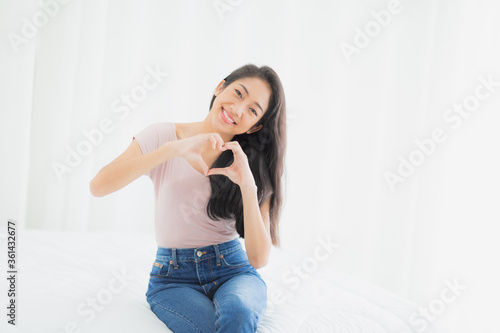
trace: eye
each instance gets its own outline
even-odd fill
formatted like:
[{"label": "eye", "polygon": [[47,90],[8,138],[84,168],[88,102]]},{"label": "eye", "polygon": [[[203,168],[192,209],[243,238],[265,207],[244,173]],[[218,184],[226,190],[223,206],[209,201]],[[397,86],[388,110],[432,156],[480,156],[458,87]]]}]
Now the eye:
[{"label": "eye", "polygon": [[[240,91],[236,89],[235,90],[240,98],[242,98],[242,95]],[[256,111],[254,109],[250,108],[250,109],[256,116],[258,115]]]}]

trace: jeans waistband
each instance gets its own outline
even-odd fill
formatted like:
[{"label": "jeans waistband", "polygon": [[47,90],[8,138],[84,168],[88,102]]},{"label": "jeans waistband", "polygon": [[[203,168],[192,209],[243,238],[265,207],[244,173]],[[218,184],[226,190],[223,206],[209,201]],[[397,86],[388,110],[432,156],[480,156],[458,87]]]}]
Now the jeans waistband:
[{"label": "jeans waistband", "polygon": [[218,264],[220,256],[237,250],[243,250],[238,236],[232,240],[226,242],[194,248],[170,248],[158,247],[156,254],[156,260],[173,260],[174,265],[177,266],[177,260],[200,260],[209,257],[216,257]]}]

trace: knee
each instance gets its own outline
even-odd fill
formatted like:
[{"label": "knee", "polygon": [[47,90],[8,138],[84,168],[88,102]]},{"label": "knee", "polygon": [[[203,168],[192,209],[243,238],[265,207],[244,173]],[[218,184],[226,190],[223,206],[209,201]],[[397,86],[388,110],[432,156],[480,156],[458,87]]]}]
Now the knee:
[{"label": "knee", "polygon": [[223,326],[238,327],[236,328],[250,327],[255,331],[261,318],[265,312],[267,305],[267,301],[265,298],[253,303],[247,301],[236,295],[232,295],[232,297],[224,303],[224,308],[219,312],[217,321],[219,325]]},{"label": "knee", "polygon": [[246,321],[258,321],[262,311],[262,304],[250,304],[243,302],[236,302],[231,305],[232,318],[236,319],[243,322]]}]

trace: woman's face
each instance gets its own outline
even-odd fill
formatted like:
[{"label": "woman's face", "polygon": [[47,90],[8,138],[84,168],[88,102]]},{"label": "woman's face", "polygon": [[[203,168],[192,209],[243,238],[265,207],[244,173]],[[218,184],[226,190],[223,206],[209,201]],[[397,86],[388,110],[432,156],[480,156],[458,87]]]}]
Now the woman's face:
[{"label": "woman's face", "polygon": [[262,125],[257,128],[252,128],[263,116],[268,107],[271,91],[269,84],[260,78],[250,77],[240,79],[233,82],[222,90],[222,86],[225,81],[221,81],[218,86],[215,93],[215,99],[211,111],[213,128],[219,132],[235,135],[247,132],[249,134],[260,129]]}]

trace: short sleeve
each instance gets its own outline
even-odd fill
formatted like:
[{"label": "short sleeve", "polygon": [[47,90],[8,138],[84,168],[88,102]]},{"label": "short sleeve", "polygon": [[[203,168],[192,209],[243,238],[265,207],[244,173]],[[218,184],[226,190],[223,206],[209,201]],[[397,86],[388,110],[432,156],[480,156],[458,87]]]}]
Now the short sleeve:
[{"label": "short sleeve", "polygon": [[[171,141],[175,139],[175,127],[173,123],[169,122],[162,123],[155,123],[150,125],[132,137],[134,138],[139,145],[142,151],[143,155],[153,151],[157,149],[166,142]],[[151,178],[154,182],[154,180],[158,167],[157,167],[144,174]]]}]

